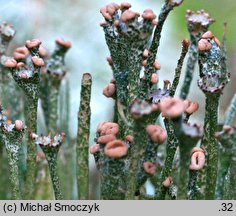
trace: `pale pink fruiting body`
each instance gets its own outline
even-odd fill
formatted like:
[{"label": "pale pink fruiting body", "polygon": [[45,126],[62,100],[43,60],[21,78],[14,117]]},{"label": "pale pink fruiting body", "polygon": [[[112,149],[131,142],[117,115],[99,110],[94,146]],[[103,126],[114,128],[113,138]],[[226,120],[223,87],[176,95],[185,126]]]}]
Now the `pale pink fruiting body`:
[{"label": "pale pink fruiting body", "polygon": [[36,56],[34,56],[31,58],[34,65],[39,67],[44,66],[44,62],[43,59]]},{"label": "pale pink fruiting body", "polygon": [[108,157],[116,158],[120,158],[126,155],[128,151],[128,146],[121,140],[114,140],[114,141],[107,143],[104,149],[104,154]]},{"label": "pale pink fruiting body", "polygon": [[15,127],[17,131],[21,131],[24,127],[24,125],[22,121],[20,120],[16,120],[15,123]]},{"label": "pale pink fruiting body", "polygon": [[136,17],[136,13],[130,10],[128,10],[124,11],[124,12],[121,16],[121,20],[124,22],[128,22],[132,20]]},{"label": "pale pink fruiting body", "polygon": [[175,118],[181,115],[186,109],[186,103],[184,103],[184,101],[178,98],[169,98],[171,97],[163,99],[160,103],[160,106],[159,106],[162,113],[162,116],[168,118]]},{"label": "pale pink fruiting body", "polygon": [[224,132],[229,132],[232,128],[232,127],[228,125],[224,125],[223,128]]},{"label": "pale pink fruiting body", "polygon": [[92,145],[89,150],[90,152],[90,154],[94,154],[98,152],[100,148],[100,145],[96,143],[97,144]]},{"label": "pale pink fruiting body", "polygon": [[40,46],[42,42],[38,39],[33,39],[31,40],[27,40],[25,44],[25,45],[28,49],[35,48]]},{"label": "pale pink fruiting body", "polygon": [[123,10],[127,10],[127,9],[131,8],[131,4],[127,2],[122,2],[120,6],[120,8],[123,12]]},{"label": "pale pink fruiting body", "polygon": [[151,76],[151,82],[152,84],[156,84],[158,81],[159,80],[157,74],[155,73],[154,72]]},{"label": "pale pink fruiting body", "polygon": [[11,58],[12,59],[7,59],[7,60],[4,65],[4,66],[8,68],[12,68],[16,67],[17,63],[15,59]]},{"label": "pale pink fruiting body", "polygon": [[170,176],[168,176],[162,183],[163,186],[165,187],[169,187],[172,183],[173,182],[173,178]]},{"label": "pale pink fruiting body", "polygon": [[21,79],[28,79],[28,77],[26,73],[22,73],[20,76]]},{"label": "pale pink fruiting body", "polygon": [[119,131],[119,125],[117,123],[109,122],[103,122],[101,123],[100,123],[97,129],[97,132],[101,135],[99,136],[108,135],[113,135],[115,136]]},{"label": "pale pink fruiting body", "polygon": [[127,135],[125,138],[125,140],[131,143],[134,141],[134,137],[131,135]]},{"label": "pale pink fruiting body", "polygon": [[208,31],[204,33],[201,37],[203,39],[210,39],[214,38],[214,36],[212,32],[210,31]]},{"label": "pale pink fruiting body", "polygon": [[186,100],[184,101],[188,102],[187,108],[185,109],[185,113],[189,114],[190,115],[195,112],[199,109],[199,104],[197,102],[189,101],[191,100]]},{"label": "pale pink fruiting body", "polygon": [[167,137],[167,133],[166,132],[163,128],[158,125],[149,125],[146,127],[146,131],[150,138],[154,143],[162,144],[166,141]]},{"label": "pale pink fruiting body", "polygon": [[200,151],[196,151],[192,154],[191,159],[190,165],[189,168],[191,170],[196,170],[194,171],[200,170],[204,167],[205,163],[205,154],[206,153],[202,152],[202,150],[198,150]]},{"label": "pale pink fruiting body", "polygon": [[103,95],[107,97],[113,97],[115,93],[116,89],[115,84],[113,83],[109,83],[108,86],[107,84],[103,90]]},{"label": "pale pink fruiting body", "polygon": [[201,39],[198,43],[198,50],[201,52],[203,52],[211,50],[212,46],[210,42],[206,39]]},{"label": "pale pink fruiting body", "polygon": [[154,163],[150,162],[144,162],[143,165],[144,171],[149,174],[152,175],[154,175],[156,172],[156,165]]},{"label": "pale pink fruiting body", "polygon": [[155,19],[156,17],[156,16],[153,11],[152,9],[148,9],[144,10],[144,11],[142,15],[143,19],[147,20],[151,20],[151,21]]},{"label": "pale pink fruiting body", "polygon": [[153,66],[154,64],[154,66],[156,70],[160,70],[161,68],[161,66],[157,60],[155,60]]},{"label": "pale pink fruiting body", "polygon": [[57,44],[64,47],[68,49],[71,47],[71,42],[67,41],[65,41],[65,40],[61,38],[58,38],[55,40],[56,44]]},{"label": "pale pink fruiting body", "polygon": [[107,143],[112,141],[115,140],[116,140],[116,136],[113,134],[109,134],[107,135],[103,135],[98,138],[97,141],[99,144],[107,144]]}]

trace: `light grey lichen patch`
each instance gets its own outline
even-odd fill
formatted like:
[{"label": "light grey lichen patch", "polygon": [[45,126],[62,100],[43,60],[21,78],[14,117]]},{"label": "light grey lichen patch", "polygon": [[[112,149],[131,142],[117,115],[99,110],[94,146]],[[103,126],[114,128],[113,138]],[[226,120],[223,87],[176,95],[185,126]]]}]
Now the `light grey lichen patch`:
[{"label": "light grey lichen patch", "polygon": [[37,134],[32,134],[32,138],[35,140],[35,144],[40,145],[42,147],[49,147],[47,148],[53,147],[51,148],[56,147],[54,148],[59,147],[60,147],[65,136],[66,135],[62,133],[58,133],[52,138],[51,139],[51,135],[46,136],[40,135],[42,136],[35,135]]}]

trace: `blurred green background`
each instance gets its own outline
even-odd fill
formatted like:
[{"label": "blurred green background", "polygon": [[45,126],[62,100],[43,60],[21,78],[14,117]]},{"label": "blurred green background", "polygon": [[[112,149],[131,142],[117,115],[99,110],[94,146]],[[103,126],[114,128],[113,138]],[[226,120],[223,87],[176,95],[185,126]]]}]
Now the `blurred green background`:
[{"label": "blurred green background", "polygon": [[[72,42],[73,46],[66,57],[66,62],[70,76],[70,91],[71,95],[70,102],[71,110],[69,119],[70,133],[70,137],[75,138],[77,130],[77,115],[80,97],[80,85],[83,72],[90,72],[93,76],[92,99],[91,105],[92,109],[91,129],[91,145],[93,142],[96,128],[99,122],[108,120],[112,117],[113,103],[112,99],[105,98],[102,94],[103,87],[109,82],[112,77],[112,73],[105,59],[109,54],[105,41],[103,31],[99,24],[103,19],[99,11],[100,7],[110,2],[105,0],[88,0],[84,1],[76,0],[0,0],[0,17],[1,21],[6,21],[12,24],[15,28],[17,33],[12,43],[9,52],[10,56],[13,48],[24,45],[25,40],[33,38],[41,38],[43,45],[50,53],[54,47],[54,41],[57,37],[61,37]],[[175,68],[181,47],[181,40],[188,37],[188,33],[186,28],[185,15],[186,9],[190,9],[194,11],[203,9],[210,13],[216,21],[210,28],[220,40],[222,36],[224,22],[228,22],[227,42],[229,66],[229,70],[232,75],[231,81],[224,91],[220,106],[220,112],[224,111],[230,99],[236,90],[235,80],[236,80],[234,60],[236,56],[235,29],[236,18],[235,14],[236,8],[236,0],[185,0],[182,6],[175,9],[169,16],[163,31],[160,48],[158,52],[158,59],[162,67],[159,74],[161,80],[168,79],[172,81]],[[197,86],[196,81],[198,77],[197,67],[189,98],[200,103],[200,111],[192,117],[197,122],[203,123],[204,113],[204,96]],[[147,8],[152,8],[157,15],[159,12],[164,0],[130,0],[134,10],[140,12]],[[123,1],[116,1],[117,4]]]}]

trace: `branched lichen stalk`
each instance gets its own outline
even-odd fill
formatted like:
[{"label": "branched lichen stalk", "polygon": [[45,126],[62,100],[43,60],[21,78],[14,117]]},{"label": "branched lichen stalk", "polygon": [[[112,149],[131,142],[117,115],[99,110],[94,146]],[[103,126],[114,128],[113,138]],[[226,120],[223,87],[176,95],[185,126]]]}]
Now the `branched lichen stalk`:
[{"label": "branched lichen stalk", "polygon": [[183,0],[178,1],[172,0],[166,0],[164,4],[158,17],[158,23],[155,29],[154,34],[151,45],[149,49],[148,59],[147,60],[147,64],[145,68],[143,82],[142,80],[141,87],[141,91],[140,89],[141,96],[142,96],[146,97],[149,91],[150,85],[151,74],[155,73],[155,69],[153,66],[154,61],[155,61],[158,49],[160,42],[161,34],[163,26],[171,10],[173,10],[175,6],[179,6],[183,1]]},{"label": "branched lichen stalk", "polygon": [[[101,24],[105,33],[105,37],[111,56],[113,73],[116,84],[116,104],[117,106],[121,105],[124,113],[129,122],[133,122],[129,114],[128,108],[139,94],[139,84],[140,74],[142,66],[143,52],[147,47],[153,31],[154,25],[153,21],[156,17],[152,10],[145,10],[141,17],[144,19],[138,19],[139,15],[128,8],[132,7],[127,3],[122,3],[120,6],[116,4],[112,3],[107,5],[100,10],[106,21]],[[131,133],[130,129],[126,125],[122,123],[122,117],[118,114],[118,122],[121,127],[120,136],[127,135]],[[125,134],[122,134],[123,130]]]},{"label": "branched lichen stalk", "polygon": [[32,133],[37,133],[37,109],[39,94],[39,86],[40,80],[39,75],[40,69],[44,64],[43,59],[39,58],[39,47],[42,41],[35,39],[30,41],[30,40],[26,41],[26,46],[29,52],[30,52],[29,61],[26,66],[24,62],[17,62],[13,59],[9,59],[5,61],[5,67],[10,69],[14,79],[20,87],[24,92],[26,96],[26,108],[25,106],[26,114],[26,120],[28,136],[27,147],[27,168],[25,190],[25,198],[29,199],[33,198],[34,187],[36,176],[36,147],[32,139]]},{"label": "branched lichen stalk", "polygon": [[[220,95],[225,87],[229,80],[229,74],[222,71],[221,64],[221,59],[219,43],[217,38],[210,32],[206,32],[202,37],[198,44],[199,54],[199,58],[200,78],[198,81],[198,85],[204,93],[206,97],[205,113],[204,128],[204,134],[201,145],[206,149],[206,166],[201,175],[201,180],[203,183],[203,189],[205,186],[205,199],[214,199],[215,197],[216,183],[218,168],[219,144],[214,136],[217,129],[218,121],[218,108]],[[205,174],[205,180],[203,179]]]},{"label": "branched lichen stalk", "polygon": [[188,29],[190,36],[190,43],[189,54],[187,62],[185,75],[183,84],[180,93],[180,98],[185,99],[187,98],[191,84],[193,77],[194,70],[198,59],[198,42],[200,39],[202,34],[208,29],[209,25],[213,23],[214,21],[210,16],[209,14],[202,10],[201,11],[193,12],[191,10],[187,10],[186,17]]},{"label": "branched lichen stalk", "polygon": [[[164,169],[162,170],[161,179],[162,182],[169,176],[171,175],[174,156],[177,148],[179,144],[178,138],[176,136],[174,132],[173,124],[170,120],[166,119],[165,118],[164,123],[168,134],[167,145],[167,155],[164,166]],[[181,53],[177,66],[175,70],[175,74],[174,79],[172,85],[170,89],[170,96],[174,96],[178,85],[182,67],[184,59],[188,51],[189,43],[187,40],[183,40],[182,43],[182,49]],[[160,189],[159,188],[158,193],[157,195],[158,199],[165,199],[165,196],[168,189],[162,185],[159,185]]]},{"label": "branched lichen stalk", "polygon": [[129,175],[127,183],[127,188],[126,199],[134,199],[138,184],[138,180],[137,176],[140,162],[141,160],[144,156],[146,147],[147,147],[148,142],[148,138],[146,133],[140,133],[140,131],[145,131],[145,129],[147,125],[148,116],[152,113],[152,105],[143,100],[136,99],[132,105],[130,109],[130,112],[133,118],[134,118],[133,133],[134,140],[130,149],[130,160]]},{"label": "branched lichen stalk", "polygon": [[71,43],[64,40],[60,38],[55,41],[56,43],[56,47],[50,58],[46,61],[46,66],[45,73],[42,74],[42,79],[40,95],[42,101],[42,105],[44,112],[46,125],[48,130],[49,131],[54,134],[57,132],[58,126],[58,100],[61,82],[64,77],[65,77],[66,73],[65,60],[65,56],[67,52],[71,46]]},{"label": "branched lichen stalk", "polygon": [[89,158],[88,151],[89,145],[90,123],[90,119],[91,113],[90,104],[91,92],[92,78],[90,74],[88,73],[83,74],[81,90],[80,106],[78,116],[78,124],[77,145],[76,149],[77,155],[77,177],[78,191],[78,195],[79,199],[88,199],[89,191],[89,175]]}]

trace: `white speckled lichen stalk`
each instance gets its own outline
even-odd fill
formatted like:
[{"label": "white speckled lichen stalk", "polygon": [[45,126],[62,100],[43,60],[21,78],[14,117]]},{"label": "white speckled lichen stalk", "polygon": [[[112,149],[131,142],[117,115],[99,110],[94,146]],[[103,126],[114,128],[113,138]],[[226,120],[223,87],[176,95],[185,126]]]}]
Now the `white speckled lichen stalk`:
[{"label": "white speckled lichen stalk", "polygon": [[2,112],[2,109],[0,105],[0,142],[4,144],[6,149],[8,160],[10,175],[10,180],[12,192],[12,198],[15,199],[22,199],[21,190],[20,191],[19,171],[18,167],[19,155],[19,150],[21,147],[24,131],[24,127],[22,122],[18,120],[17,119],[16,124],[9,124],[7,123],[7,119]]}]

